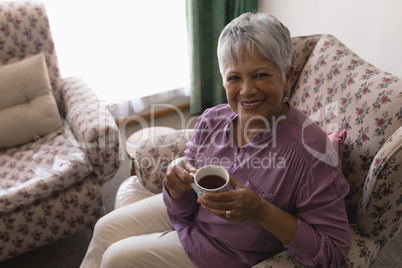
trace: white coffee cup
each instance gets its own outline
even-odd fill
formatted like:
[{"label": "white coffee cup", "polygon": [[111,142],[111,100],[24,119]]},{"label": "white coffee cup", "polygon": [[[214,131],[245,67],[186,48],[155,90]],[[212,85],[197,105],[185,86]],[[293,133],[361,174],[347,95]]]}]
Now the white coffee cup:
[{"label": "white coffee cup", "polygon": [[[195,173],[190,173],[194,178],[194,183],[191,183],[192,186],[198,197],[200,197],[205,193],[213,193],[224,192],[229,190],[229,175],[226,169],[220,166],[216,165],[208,165],[198,169],[198,171],[194,174]],[[223,186],[221,183],[219,187],[215,185],[210,184],[209,187],[204,187],[207,185],[205,184],[199,185],[201,179],[205,179],[204,177],[210,176],[212,175],[217,176],[226,181],[224,182]],[[216,179],[219,180],[219,178]],[[202,180],[201,183],[203,183]]]}]

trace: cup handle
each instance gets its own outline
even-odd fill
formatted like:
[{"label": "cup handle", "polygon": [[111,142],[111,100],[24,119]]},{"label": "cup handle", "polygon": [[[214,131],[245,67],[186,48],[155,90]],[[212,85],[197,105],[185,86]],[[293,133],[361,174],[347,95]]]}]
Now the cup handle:
[{"label": "cup handle", "polygon": [[[194,183],[190,183],[194,191],[197,192],[196,188],[197,190],[195,183],[193,182]],[[194,180],[195,174],[191,172],[192,173],[188,173],[193,177]]]}]

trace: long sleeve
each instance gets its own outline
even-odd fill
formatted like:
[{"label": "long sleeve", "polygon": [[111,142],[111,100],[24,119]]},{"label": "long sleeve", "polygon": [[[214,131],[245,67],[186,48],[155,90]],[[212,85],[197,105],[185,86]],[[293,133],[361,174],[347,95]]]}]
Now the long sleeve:
[{"label": "long sleeve", "polygon": [[306,181],[301,183],[296,202],[296,216],[298,219],[298,231],[296,237],[293,242],[285,246],[287,248],[292,251],[298,260],[303,264],[315,267],[317,266],[328,267],[340,267],[346,261],[346,257],[350,249],[350,229],[345,210],[344,199],[349,190],[349,186],[343,176],[341,172],[337,171],[339,167],[332,167],[320,161],[316,161],[311,168]]},{"label": "long sleeve", "polygon": [[[192,190],[186,192],[181,199],[177,200],[173,200],[164,186],[163,189],[163,195],[165,204],[169,213],[170,217],[175,217],[175,220],[181,222],[180,218],[183,218],[184,222],[182,223],[186,224],[186,221],[195,213],[199,206],[200,205],[196,202],[197,198],[196,193]],[[195,147],[197,143],[198,135],[199,132],[197,130],[200,124],[199,120],[196,125],[196,130],[192,137],[191,141],[187,142],[187,148],[184,153],[185,153],[185,157],[193,166],[197,168],[197,163],[195,158],[196,152]]]},{"label": "long sleeve", "polygon": [[197,197],[195,192],[191,190],[186,192],[183,196],[183,197],[177,200],[172,199],[169,194],[165,187],[163,189],[163,198],[169,214],[176,217],[183,217],[183,218],[191,216],[197,209],[200,205],[196,202],[197,198]]},{"label": "long sleeve", "polygon": [[[292,251],[301,263],[312,266],[339,267],[345,260],[350,247],[350,231],[343,200],[349,190],[349,186],[343,176],[339,166],[328,165],[312,155],[306,148],[306,146],[320,152],[325,151],[327,139],[326,134],[314,124],[306,130],[306,135],[302,137],[303,123],[308,118],[305,114],[290,106],[286,119],[279,124],[274,129],[256,134],[251,142],[247,144],[238,153],[237,146],[232,141],[232,124],[237,116],[228,105],[220,105],[206,111],[197,121],[194,134],[185,151],[185,157],[194,167],[199,168],[205,165],[218,163],[243,185],[254,191],[260,197],[298,218],[298,231],[295,239],[285,247]],[[273,234],[253,221],[233,222],[222,219],[200,207],[194,191],[189,191],[179,200],[172,200],[165,189],[164,198],[172,224],[176,230],[189,258],[199,267],[249,267],[275,255],[284,250],[284,245]],[[336,154],[335,150],[331,150],[330,154]],[[230,161],[236,158],[236,162]]]}]

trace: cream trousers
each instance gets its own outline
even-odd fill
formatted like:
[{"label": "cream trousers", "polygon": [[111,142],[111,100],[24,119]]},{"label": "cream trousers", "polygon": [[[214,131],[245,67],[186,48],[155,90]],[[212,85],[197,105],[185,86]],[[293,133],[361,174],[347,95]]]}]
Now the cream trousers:
[{"label": "cream trousers", "polygon": [[153,267],[196,267],[187,256],[182,246],[177,233],[174,229],[168,216],[165,204],[164,205],[162,194],[159,194],[120,208],[111,212],[103,217],[96,223],[93,236],[83,261],[80,268],[96,268],[100,267],[104,268]]}]

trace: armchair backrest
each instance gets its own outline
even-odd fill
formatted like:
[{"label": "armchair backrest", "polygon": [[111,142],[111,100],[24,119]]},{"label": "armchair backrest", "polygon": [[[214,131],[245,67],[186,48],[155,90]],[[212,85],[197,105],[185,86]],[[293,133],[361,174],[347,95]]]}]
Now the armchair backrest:
[{"label": "armchair backrest", "polygon": [[359,57],[337,39],[330,35],[315,36],[295,38],[294,55],[294,61],[304,69],[298,71],[290,101],[295,106],[312,118],[324,131],[341,130],[347,130],[347,138],[344,144],[344,150],[342,158],[342,170],[351,188],[350,192],[345,201],[351,223],[355,222],[359,203],[363,192],[363,186],[371,165],[377,153],[391,135],[401,126],[402,118],[401,102],[402,92],[402,78],[380,70]]},{"label": "armchair backrest", "polygon": [[62,81],[60,74],[55,48],[50,30],[48,17],[44,5],[39,2],[0,2],[0,65],[23,59],[28,56],[42,53],[45,55],[49,76],[53,90],[54,95],[60,111],[62,112],[63,106],[61,89]]}]

